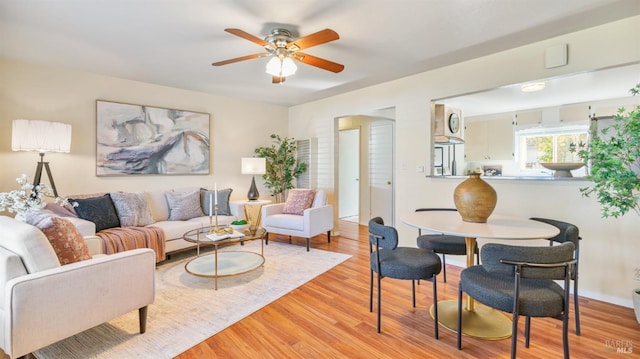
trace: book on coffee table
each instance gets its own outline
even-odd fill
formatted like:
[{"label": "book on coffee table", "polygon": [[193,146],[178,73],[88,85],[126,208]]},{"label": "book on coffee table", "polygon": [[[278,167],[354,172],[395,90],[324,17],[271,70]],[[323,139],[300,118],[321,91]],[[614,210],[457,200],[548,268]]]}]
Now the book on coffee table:
[{"label": "book on coffee table", "polygon": [[245,236],[243,233],[236,231],[232,232],[234,233],[229,233],[217,234],[215,233],[206,235],[207,238],[212,241],[219,241],[224,239],[235,238],[241,238]]}]

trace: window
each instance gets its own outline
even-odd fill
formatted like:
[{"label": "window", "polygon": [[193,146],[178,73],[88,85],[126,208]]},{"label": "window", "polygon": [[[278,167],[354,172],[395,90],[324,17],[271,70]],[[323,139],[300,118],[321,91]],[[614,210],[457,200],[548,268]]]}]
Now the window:
[{"label": "window", "polygon": [[569,150],[571,143],[587,142],[588,136],[588,126],[542,127],[516,131],[516,140],[519,168],[522,170],[532,170],[543,169],[540,162],[579,162],[577,155]]}]

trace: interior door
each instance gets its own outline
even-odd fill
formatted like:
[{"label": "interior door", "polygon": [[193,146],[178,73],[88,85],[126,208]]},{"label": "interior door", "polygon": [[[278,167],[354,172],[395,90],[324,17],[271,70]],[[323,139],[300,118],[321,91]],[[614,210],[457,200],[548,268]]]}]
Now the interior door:
[{"label": "interior door", "polygon": [[338,212],[339,219],[353,219],[358,220],[359,210],[359,183],[360,153],[359,149],[360,143],[360,129],[339,130],[339,190],[340,198]]},{"label": "interior door", "polygon": [[384,220],[385,224],[395,225],[394,177],[393,179],[394,167],[394,126],[393,121],[384,120],[371,123],[369,137],[369,166],[370,188],[370,218],[379,216]]}]

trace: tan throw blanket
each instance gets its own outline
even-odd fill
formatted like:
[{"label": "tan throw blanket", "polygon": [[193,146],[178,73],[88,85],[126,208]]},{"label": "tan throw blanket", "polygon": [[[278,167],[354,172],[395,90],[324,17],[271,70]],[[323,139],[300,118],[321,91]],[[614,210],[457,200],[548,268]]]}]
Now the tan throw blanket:
[{"label": "tan throw blanket", "polygon": [[102,239],[103,252],[106,254],[112,254],[128,250],[139,248],[149,248],[154,250],[156,254],[156,263],[163,261],[166,257],[164,232],[160,227],[118,227],[105,229],[95,234]]}]

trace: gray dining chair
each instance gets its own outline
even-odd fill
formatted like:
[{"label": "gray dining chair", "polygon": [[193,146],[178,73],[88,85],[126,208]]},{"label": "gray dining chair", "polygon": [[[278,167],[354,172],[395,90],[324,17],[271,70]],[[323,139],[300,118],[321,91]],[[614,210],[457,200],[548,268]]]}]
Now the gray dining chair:
[{"label": "gray dining chair", "polygon": [[[564,358],[569,358],[568,330],[569,314],[569,286],[574,266],[576,262],[574,258],[575,246],[571,241],[557,246],[527,247],[488,243],[483,246],[481,252],[482,265],[477,265],[464,269],[460,276],[458,302],[457,347],[461,351],[462,315],[462,292],[466,293],[477,301],[497,310],[512,313],[512,330],[511,359],[516,357],[518,326],[518,319],[521,315],[525,316],[525,347],[529,347],[531,317],[551,317],[562,320],[562,333]],[[554,281],[564,280],[564,288]]]},{"label": "gray dining chair", "polygon": [[[441,254],[442,260],[443,281],[446,283],[446,255],[466,255],[466,245],[464,237],[442,234],[426,234],[422,235],[422,232],[419,228],[418,233],[419,235],[416,240],[419,248],[431,250],[436,253]],[[415,211],[417,212],[428,211],[457,211],[455,208],[420,208]],[[476,257],[476,262],[479,263],[479,250],[476,242],[475,250]]]},{"label": "gray dining chair", "polygon": [[[433,290],[434,304],[437,304],[437,293],[436,276],[440,273],[442,265],[440,259],[436,254],[429,250],[412,247],[398,247],[398,232],[393,226],[385,226],[382,218],[376,217],[369,221],[368,225],[369,233],[370,265],[370,312],[373,312],[373,282],[374,272],[377,273],[377,332],[381,333],[381,278],[392,278],[412,281],[412,299],[413,307],[416,308],[415,287],[415,281],[422,279],[433,282]],[[434,305],[435,339],[439,339],[438,326],[438,314],[437,305]]]},{"label": "gray dining chair", "polygon": [[573,224],[552,219],[534,217],[529,219],[546,223],[557,227],[560,231],[560,233],[554,237],[548,239],[550,247],[555,243],[561,243],[570,242],[574,243],[575,249],[575,256],[576,262],[574,270],[572,273],[573,288],[574,304],[576,331],[576,335],[581,336],[580,326],[579,303],[578,285],[579,263],[579,256],[580,240],[582,239],[579,235],[579,228]]}]

